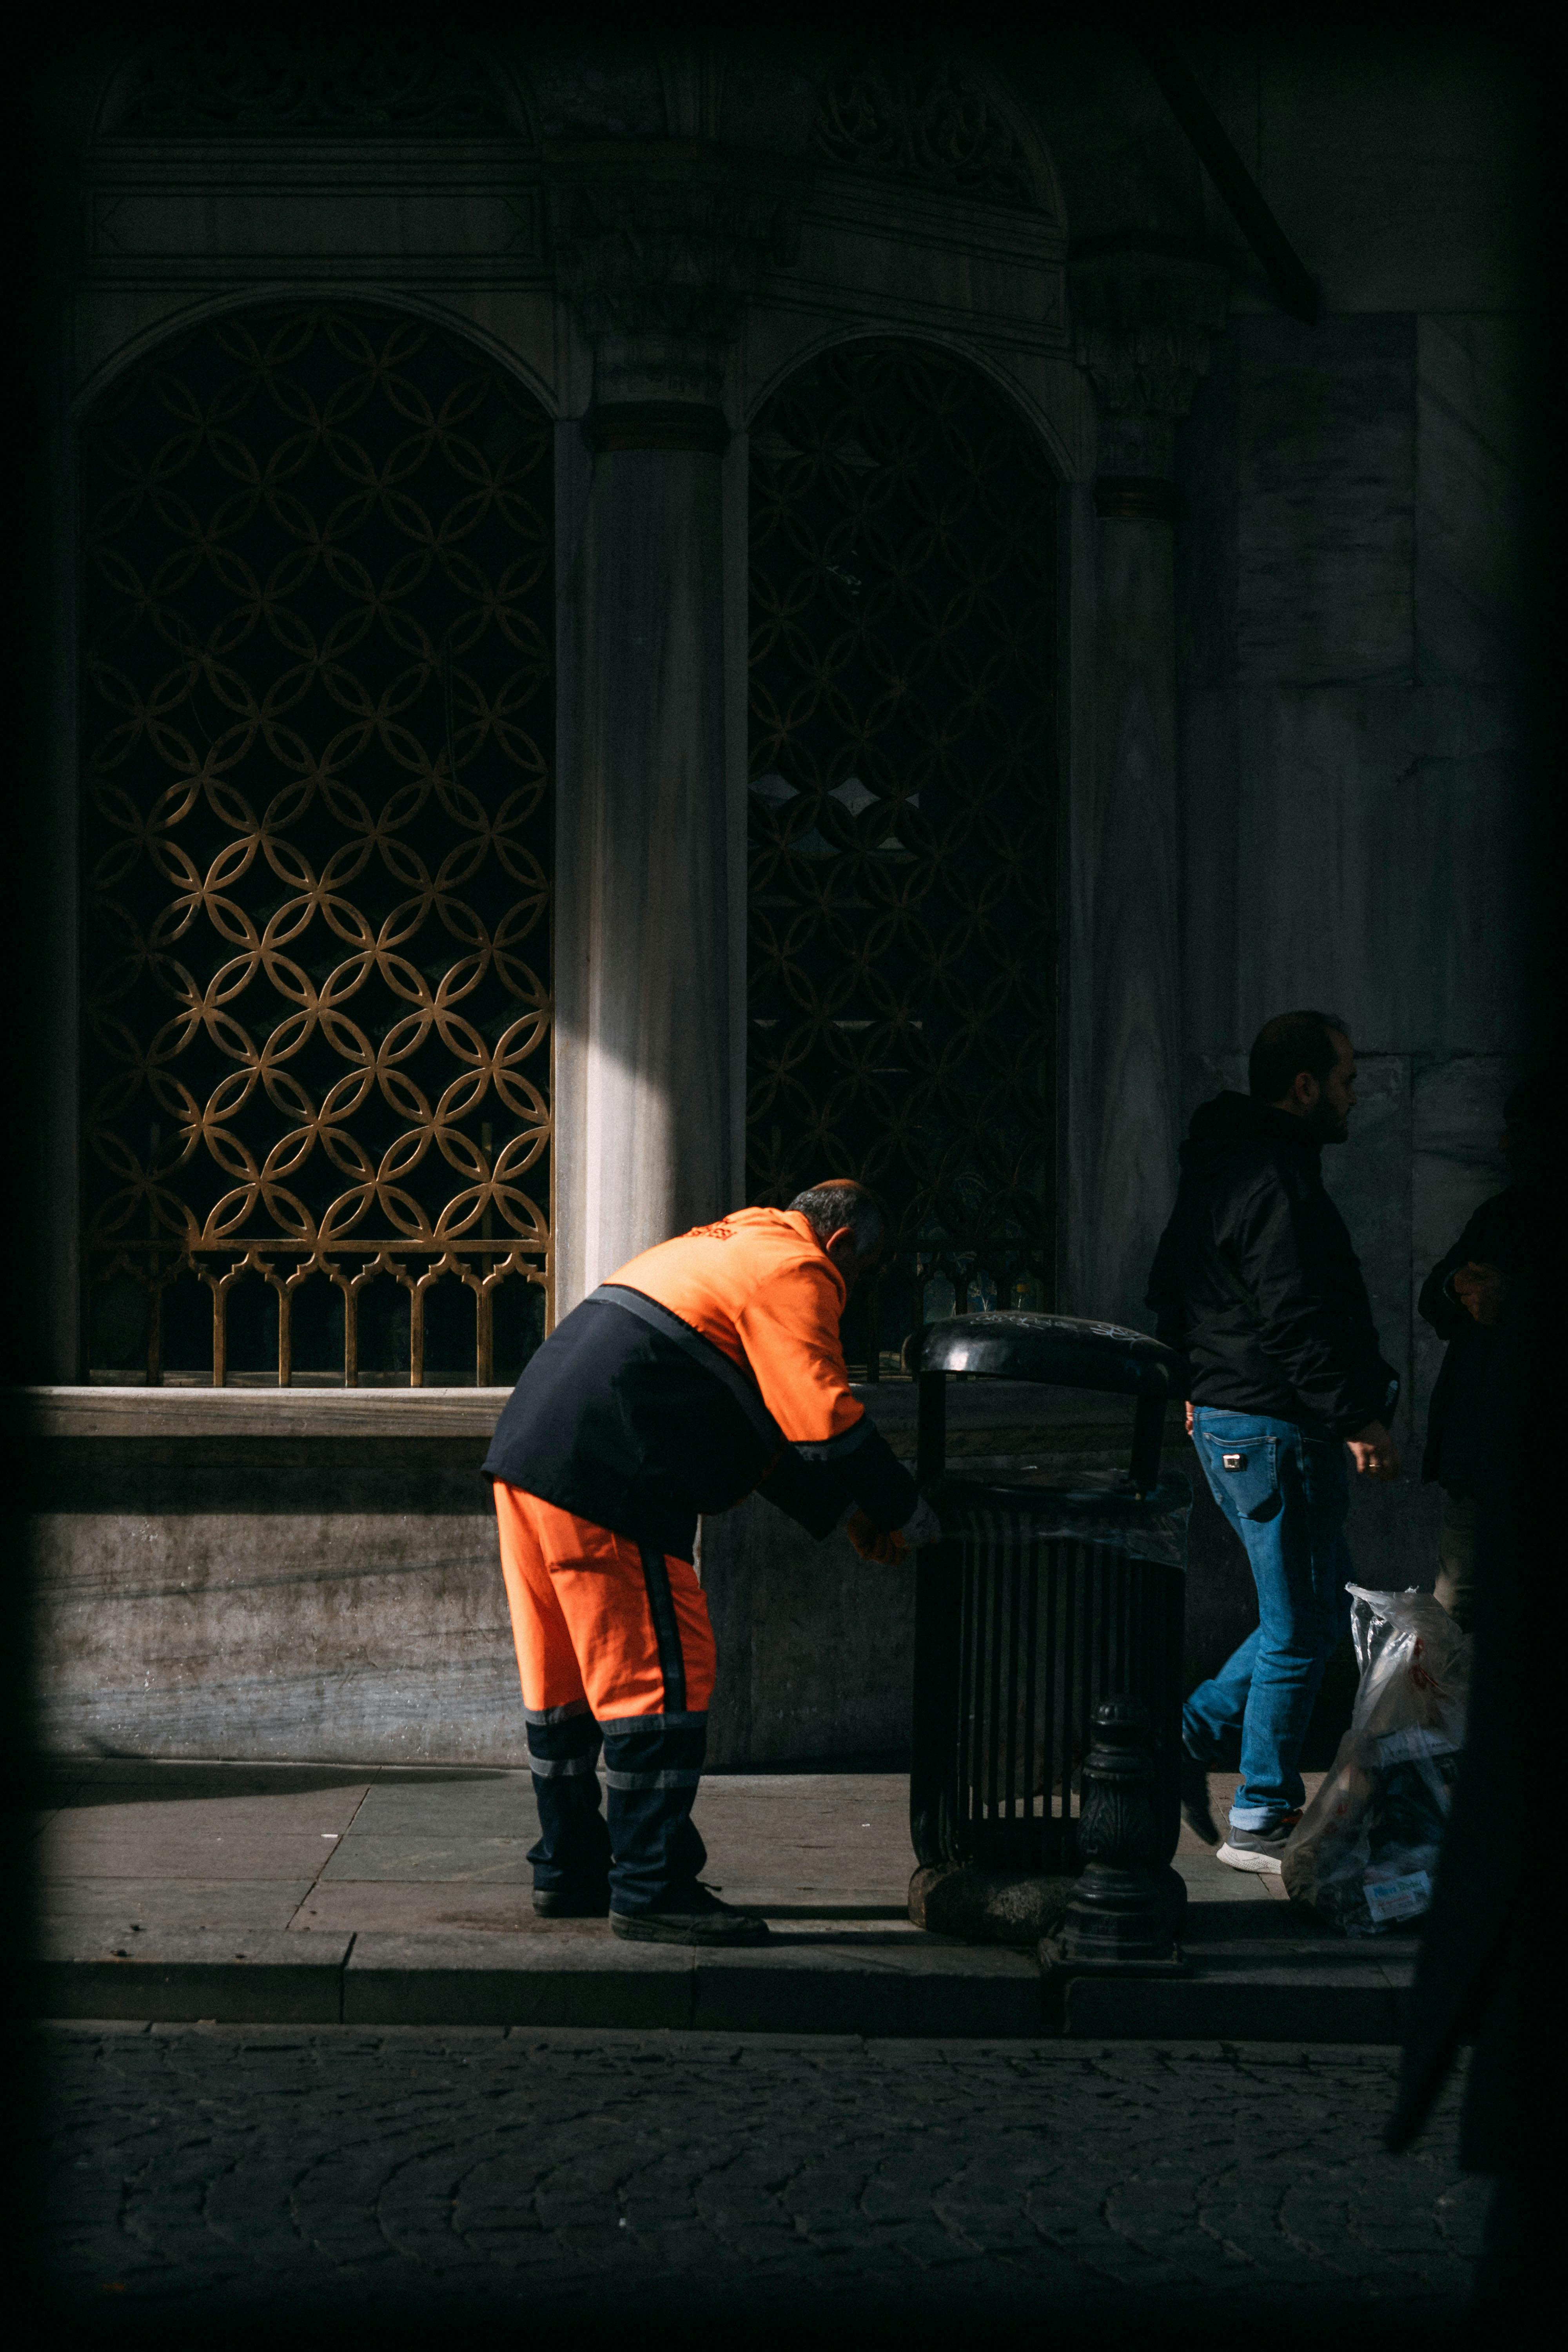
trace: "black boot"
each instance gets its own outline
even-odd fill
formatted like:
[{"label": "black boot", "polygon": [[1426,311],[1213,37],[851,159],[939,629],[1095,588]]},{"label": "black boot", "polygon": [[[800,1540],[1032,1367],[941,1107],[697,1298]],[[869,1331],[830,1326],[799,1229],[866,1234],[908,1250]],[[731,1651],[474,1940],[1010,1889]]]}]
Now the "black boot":
[{"label": "black boot", "polygon": [[677,1890],[657,1907],[630,1913],[610,1910],[612,1932],[624,1939],[687,1946],[750,1946],[767,1940],[770,1931],[763,1916],[725,1905],[699,1885]]}]

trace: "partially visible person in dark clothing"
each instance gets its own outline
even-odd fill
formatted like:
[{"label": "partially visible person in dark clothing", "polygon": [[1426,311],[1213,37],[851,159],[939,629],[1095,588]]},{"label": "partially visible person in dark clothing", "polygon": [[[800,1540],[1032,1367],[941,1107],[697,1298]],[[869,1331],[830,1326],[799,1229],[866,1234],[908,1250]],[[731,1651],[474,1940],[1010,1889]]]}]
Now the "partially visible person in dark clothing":
[{"label": "partially visible person in dark clothing", "polygon": [[[1534,1809],[1521,1796],[1558,1762],[1539,1754],[1561,1646],[1560,1613],[1544,1597],[1552,1523],[1531,1526],[1531,1469],[1554,1474],[1540,1454],[1542,1402],[1551,1397],[1555,1367],[1547,1360],[1547,1318],[1560,1295],[1560,1276],[1548,1258],[1545,1184],[1516,1187],[1506,1287],[1473,1394],[1474,1575],[1471,1587],[1472,1654],[1468,1736],[1410,1996],[1395,2108],[1384,2137],[1396,2152],[1420,2133],[1464,2039],[1474,2042],[1461,2116],[1458,2159],[1463,2168],[1495,2179],[1471,2314],[1505,2327],[1526,2317],[1526,2265],[1532,2254],[1544,2277],[1554,2249],[1548,2234],[1529,2225],[1525,2200],[1549,2193],[1550,2162],[1526,2119],[1527,2072],[1531,2118],[1549,2134],[1555,2119],[1542,2072],[1556,2038],[1558,1951],[1546,1949],[1546,1906],[1556,1897],[1552,1871],[1542,1866]],[[1538,1092],[1529,1098],[1538,1131],[1545,1124]]]},{"label": "partially visible person in dark clothing", "polygon": [[[1304,1800],[1299,1758],[1326,1663],[1349,1624],[1346,1450],[1360,1474],[1393,1478],[1400,1465],[1388,1428],[1400,1386],[1381,1349],[1351,1236],[1321,1182],[1321,1147],[1345,1141],[1354,1098],[1354,1051],[1339,1019],[1306,1011],[1277,1017],[1261,1030],[1249,1056],[1248,1096],[1226,1091],[1198,1109],[1182,1150],[1179,1197],[1155,1257],[1147,1298],[1161,1339],[1184,1355],[1189,1368],[1188,1428],[1215,1499],[1245,1546],[1258,1593],[1259,1625],[1215,1675],[1189,1696],[1183,1713],[1183,1813],[1234,1869],[1275,1873]],[[1207,1769],[1239,1728],[1242,1774],[1223,1844],[1208,1808]]]},{"label": "partially visible person in dark clothing", "polygon": [[1436,1598],[1467,1632],[1474,1622],[1477,1502],[1486,1475],[1488,1400],[1501,1318],[1514,1281],[1521,1228],[1543,1181],[1544,1080],[1539,1077],[1517,1088],[1505,1101],[1501,1147],[1513,1180],[1509,1188],[1484,1202],[1471,1216],[1456,1244],[1430,1272],[1419,1296],[1418,1309],[1424,1318],[1448,1344],[1431,1400],[1422,1476],[1443,1488]]}]

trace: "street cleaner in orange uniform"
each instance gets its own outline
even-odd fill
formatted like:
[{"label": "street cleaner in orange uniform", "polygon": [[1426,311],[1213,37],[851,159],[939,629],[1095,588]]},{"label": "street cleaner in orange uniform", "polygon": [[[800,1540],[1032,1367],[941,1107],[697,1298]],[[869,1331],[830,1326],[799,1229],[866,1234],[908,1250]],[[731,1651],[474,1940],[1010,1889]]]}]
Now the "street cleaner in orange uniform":
[{"label": "street cleaner in orange uniform", "polygon": [[[841,1180],[803,1192],[786,1211],[748,1208],[642,1253],[572,1310],[530,1360],[502,1413],[484,1466],[492,1480],[542,1832],[531,1851],[535,1909],[549,1916],[605,1916],[617,1935],[649,1942],[738,1944],[765,1938],[765,1921],[721,1902],[698,1883],[707,1854],[690,1817],[704,1759],[716,1655],[706,1601],[693,1564],[699,1514],[724,1512],[756,1489],[821,1540],[844,1518],[862,1556],[894,1560],[938,1534],[936,1517],[848,1388],[838,1323],[852,1286],[882,1247],[882,1212],[865,1188]],[[608,1818],[602,1812],[596,1762],[604,1748]]]}]

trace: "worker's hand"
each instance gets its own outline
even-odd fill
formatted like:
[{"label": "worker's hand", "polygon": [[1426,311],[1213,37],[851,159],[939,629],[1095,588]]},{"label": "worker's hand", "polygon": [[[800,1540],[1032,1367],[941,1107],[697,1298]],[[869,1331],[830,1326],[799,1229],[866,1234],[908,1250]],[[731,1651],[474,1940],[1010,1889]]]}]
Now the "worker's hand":
[{"label": "worker's hand", "polygon": [[864,1559],[886,1565],[903,1565],[909,1558],[909,1548],[900,1531],[880,1531],[863,1509],[858,1507],[851,1512],[846,1526],[846,1532],[858,1553]]},{"label": "worker's hand", "polygon": [[1194,1434],[1194,1409],[1193,1402],[1189,1399],[1185,1404],[1185,1433],[1190,1439]]},{"label": "worker's hand", "polygon": [[921,1496],[913,1514],[900,1530],[880,1531],[864,1510],[857,1507],[849,1515],[845,1530],[860,1557],[881,1564],[904,1565],[914,1550],[942,1539],[941,1519],[929,1501]]},{"label": "worker's hand", "polygon": [[1499,1323],[1508,1291],[1507,1277],[1497,1265],[1484,1262],[1470,1262],[1452,1275],[1451,1285],[1454,1296],[1478,1323],[1489,1328]]},{"label": "worker's hand", "polygon": [[1400,1457],[1389,1433],[1380,1422],[1373,1421],[1348,1441],[1348,1447],[1358,1474],[1382,1480],[1396,1479],[1400,1473]]},{"label": "worker's hand", "polygon": [[931,1504],[923,1496],[919,1499],[915,1512],[899,1531],[901,1539],[911,1550],[942,1540],[941,1520]]}]

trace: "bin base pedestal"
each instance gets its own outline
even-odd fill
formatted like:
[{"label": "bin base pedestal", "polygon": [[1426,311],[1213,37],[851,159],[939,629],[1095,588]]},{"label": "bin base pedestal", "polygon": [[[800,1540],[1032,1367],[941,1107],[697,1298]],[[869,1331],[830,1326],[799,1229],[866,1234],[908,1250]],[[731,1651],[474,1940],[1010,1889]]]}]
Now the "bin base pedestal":
[{"label": "bin base pedestal", "polygon": [[1039,1957],[1042,1974],[1052,1982],[1064,1982],[1069,1979],[1081,1977],[1183,1978],[1192,1975],[1192,1967],[1181,1956],[1179,1946],[1170,1958],[1161,1959],[1075,1958],[1063,1956],[1057,1938],[1051,1936],[1041,1940]]},{"label": "bin base pedestal", "polygon": [[1123,1873],[1090,1864],[1075,1885],[1075,1898],[1040,1941],[1039,1956],[1042,1970],[1048,1979],[1064,1981],[1073,1976],[1183,1977],[1192,1971],[1182,1957],[1180,1943],[1187,1900],[1186,1884],[1175,1869]]},{"label": "bin base pedestal", "polygon": [[972,1942],[1032,1947],[1052,1933],[1064,1916],[1079,1884],[1077,1874],[1054,1875],[996,1871],[962,1863],[917,1868],[910,1883],[909,1915],[916,1927]]}]

